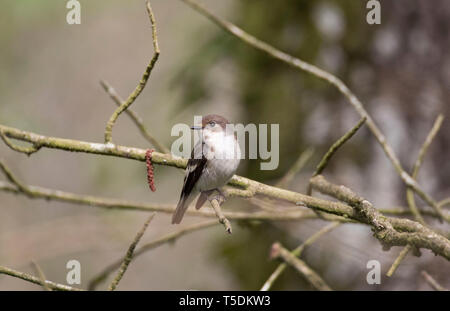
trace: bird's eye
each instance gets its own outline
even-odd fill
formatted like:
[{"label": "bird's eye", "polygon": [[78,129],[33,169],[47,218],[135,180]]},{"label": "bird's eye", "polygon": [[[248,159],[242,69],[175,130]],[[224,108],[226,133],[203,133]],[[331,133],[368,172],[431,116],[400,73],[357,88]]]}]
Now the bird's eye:
[{"label": "bird's eye", "polygon": [[209,125],[212,127],[213,127],[217,124],[213,121],[212,121],[208,123],[210,124]]}]

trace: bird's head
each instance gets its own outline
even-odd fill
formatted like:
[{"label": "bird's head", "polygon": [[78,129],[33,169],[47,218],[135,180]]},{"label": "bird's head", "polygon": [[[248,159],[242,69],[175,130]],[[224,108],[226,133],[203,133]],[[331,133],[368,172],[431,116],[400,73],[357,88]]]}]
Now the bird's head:
[{"label": "bird's head", "polygon": [[225,132],[226,128],[226,125],[230,122],[225,118],[219,115],[214,114],[210,114],[202,117],[202,125],[192,126],[191,129],[196,130],[202,130],[208,132],[216,133],[221,132]]}]

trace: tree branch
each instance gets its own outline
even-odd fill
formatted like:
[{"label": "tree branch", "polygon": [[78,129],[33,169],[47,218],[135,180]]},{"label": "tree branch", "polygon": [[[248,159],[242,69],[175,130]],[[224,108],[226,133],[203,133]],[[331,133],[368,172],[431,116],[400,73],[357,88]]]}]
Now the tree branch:
[{"label": "tree branch", "polygon": [[332,290],[318,274],[313,270],[303,261],[298,258],[286,249],[279,243],[276,243],[272,246],[271,255],[272,258],[281,258],[288,264],[295,268],[315,289],[322,291],[330,291]]},{"label": "tree branch", "polygon": [[138,232],[133,241],[131,245],[130,245],[117,274],[113,281],[111,283],[109,287],[109,291],[114,291],[125,273],[133,257],[134,250],[145,232],[148,226],[156,214],[154,213],[150,215],[150,216],[144,224],[140,231]]},{"label": "tree branch", "polygon": [[221,203],[217,197],[218,196],[215,196],[211,198],[210,197],[209,201],[214,210],[215,213],[220,223],[224,225],[225,230],[228,234],[232,234],[232,228],[230,222],[223,213],[221,209]]},{"label": "tree branch", "polygon": [[152,70],[155,64],[158,59],[160,52],[158,44],[155,19],[149,1],[147,0],[146,3],[147,10],[151,24],[153,41],[154,52],[153,56],[148,65],[141,79],[133,92],[129,96],[126,101],[121,103],[121,104],[114,112],[107,123],[104,134],[105,138],[105,144],[112,143],[112,129],[116,121],[120,114],[128,108],[136,99],[140,94],[144,88],[150,76]]},{"label": "tree branch", "polygon": [[40,279],[43,289],[47,291],[51,291],[51,289],[46,283],[46,278],[44,273],[40,266],[34,261],[32,261],[32,265],[33,267]]},{"label": "tree branch", "polygon": [[[347,132],[340,138],[330,147],[317,166],[312,176],[313,177],[318,175],[322,173],[325,168],[328,164],[330,160],[340,147],[348,141],[359,129],[365,123],[367,119],[364,117],[359,120],[359,121],[352,129]],[[311,195],[312,190],[310,182],[307,188],[307,195]]]},{"label": "tree branch", "polygon": [[402,261],[404,259],[411,249],[411,245],[407,244],[402,250],[386,274],[389,277],[391,277],[398,267]]},{"label": "tree branch", "polygon": [[351,217],[363,223],[369,224],[373,229],[374,235],[382,244],[384,249],[388,249],[392,246],[405,246],[410,244],[418,250],[421,248],[427,248],[449,260],[450,260],[450,241],[446,238],[419,223],[406,219],[402,219],[384,216],[378,210],[374,208],[370,202],[357,195],[347,187],[335,185],[328,182],[321,174],[311,179],[311,186],[322,193],[336,198],[347,203],[354,208],[354,213]]},{"label": "tree branch", "polygon": [[[443,121],[443,116],[439,115],[436,120],[433,126],[421,148],[419,152],[419,155],[414,165],[412,173],[412,178],[416,179],[421,165],[424,157],[432,141],[436,135],[440,128]],[[425,221],[421,215],[416,205],[413,192],[408,186],[406,193],[407,202],[410,209],[416,220],[423,225],[426,225]],[[412,248],[408,243],[400,253],[394,262],[389,270],[386,275],[389,277],[391,277],[401,262],[406,256]],[[437,208],[440,209],[440,204],[437,204]],[[440,210],[440,214],[443,215],[442,211]]]},{"label": "tree branch", "polygon": [[431,287],[437,291],[449,291],[449,290],[442,286],[430,275],[425,271],[422,271],[421,273],[424,278]]},{"label": "tree branch", "polygon": [[346,133],[339,139],[333,144],[321,160],[319,164],[318,164],[314,173],[313,176],[316,176],[322,173],[331,158],[343,144],[345,144],[362,126],[366,121],[367,119],[366,117],[362,117],[358,122],[353,128]]},{"label": "tree branch", "polygon": [[[186,227],[174,232],[165,235],[150,242],[145,244],[135,251],[134,258],[136,258],[144,253],[162,245],[167,243],[174,242],[180,237],[192,232],[211,227],[218,224],[216,220],[210,220],[203,222],[199,223]],[[122,259],[115,261],[109,265],[105,268],[90,281],[88,287],[89,290],[95,290],[97,286],[107,278],[109,274],[119,267],[122,263]]]},{"label": "tree branch", "polygon": [[[1,125],[0,130],[3,130],[7,136],[12,137],[16,139],[33,143],[39,143],[43,147],[63,150],[75,152],[80,152],[105,155],[137,160],[141,161],[145,161],[146,150],[142,149],[117,145],[103,144],[45,136]],[[245,190],[249,189],[251,191],[234,191],[235,196],[250,198],[255,195],[263,195],[272,198],[306,206],[313,209],[341,216],[353,214],[352,208],[344,204],[338,202],[328,201],[287,190],[271,186],[249,179],[236,175],[230,180],[229,185]],[[188,160],[156,152],[152,152],[152,164],[171,166],[184,169]]]},{"label": "tree branch", "polygon": [[[130,117],[141,133],[142,136],[151,144],[155,147],[157,151],[164,153],[168,153],[171,151],[162,144],[154,137],[149,133],[142,120],[137,113],[129,108],[125,111],[129,117]],[[124,102],[124,101],[111,85],[110,86],[106,81],[101,80],[100,83],[105,91],[116,104],[120,107]]]},{"label": "tree branch", "polygon": [[22,153],[24,153],[29,156],[34,153],[38,151],[39,151],[40,147],[39,145],[34,144],[31,146],[26,147],[22,146],[16,145],[6,136],[2,130],[0,130],[0,137],[8,147],[9,147],[13,150]]},{"label": "tree branch", "polygon": [[[425,155],[431,143],[438,132],[440,128],[443,121],[443,116],[441,113],[437,118],[434,124],[422,146],[419,152],[419,154],[412,171],[412,178],[416,179]],[[406,195],[409,208],[410,208],[417,221],[425,225],[425,222],[420,213],[416,205],[414,198],[414,194],[411,188],[408,187]],[[436,204],[434,207],[435,211],[440,215],[444,215],[443,214],[440,204]]]},{"label": "tree branch", "polygon": [[[38,199],[53,200],[70,203],[111,209],[130,210],[149,212],[149,211],[166,213],[171,214],[175,211],[175,205],[169,204],[153,204],[87,195],[82,195],[64,191],[22,184],[18,180],[0,159],[0,167],[6,168],[10,175],[21,185],[22,190],[0,180],[0,191],[8,192],[19,195],[25,195],[31,199]],[[229,219],[240,220],[298,221],[304,219],[316,219],[317,217],[313,211],[309,210],[298,209],[287,211],[274,210],[271,212],[224,212],[224,216]],[[352,222],[346,207],[338,217],[339,212],[339,208],[335,214],[325,215],[324,219],[331,221],[348,222]],[[380,212],[391,215],[400,216],[409,216],[412,212],[403,208],[380,209]],[[213,218],[217,217],[215,213],[205,210],[194,210],[188,209],[187,214],[194,216],[206,217]],[[424,211],[425,215],[436,218],[436,214],[430,211]],[[245,178],[235,176],[240,184]],[[332,202],[334,207],[338,202]],[[322,200],[321,203],[329,201]],[[233,195],[241,194],[238,192]],[[446,219],[450,218],[447,214]]]},{"label": "tree branch", "polygon": [[[291,252],[291,254],[297,257],[300,257],[304,249],[308,246],[314,243],[321,237],[325,234],[336,228],[341,223],[337,222],[333,222],[320,230],[314,234],[298,247]],[[282,263],[278,265],[278,266],[262,286],[261,291],[268,291],[272,287],[274,283],[284,271],[288,265],[286,263]]]},{"label": "tree branch", "polygon": [[0,274],[4,274],[8,275],[39,285],[44,286],[48,286],[49,288],[53,290],[68,291],[82,291],[82,289],[77,288],[61,284],[60,284],[47,280],[46,279],[44,283],[41,279],[31,275],[2,266],[0,266]]},{"label": "tree branch", "polygon": [[281,188],[285,187],[290,184],[293,179],[298,172],[302,169],[314,153],[314,149],[312,148],[308,148],[301,153],[296,162],[292,166],[285,174],[276,185],[276,186]]}]

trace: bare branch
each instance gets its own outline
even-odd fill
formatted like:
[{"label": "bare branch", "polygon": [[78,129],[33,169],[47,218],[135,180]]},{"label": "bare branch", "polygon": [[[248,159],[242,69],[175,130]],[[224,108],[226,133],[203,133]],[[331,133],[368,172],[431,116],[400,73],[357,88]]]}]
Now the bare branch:
[{"label": "bare branch", "polygon": [[[8,275],[39,285],[44,286],[44,282],[41,279],[31,275],[2,266],[0,266],[0,274],[4,274]],[[53,290],[68,291],[82,291],[82,289],[77,288],[61,284],[56,283],[48,280],[45,280],[45,286],[47,286],[51,289]]]},{"label": "bare branch", "polygon": [[272,246],[271,255],[272,258],[281,258],[288,264],[295,268],[315,289],[322,291],[330,291],[332,290],[318,274],[313,270],[303,261],[298,258],[286,249],[279,243],[276,243]]},{"label": "bare branch", "polygon": [[282,188],[285,187],[290,184],[290,183],[297,173],[301,170],[311,157],[314,153],[314,149],[313,148],[309,148],[307,149],[301,153],[297,160],[294,164],[286,173],[276,185],[277,186]]},{"label": "bare branch", "polygon": [[[217,220],[211,220],[199,223],[186,227],[174,232],[167,234],[148,243],[142,246],[136,250],[133,257],[135,258],[143,254],[148,251],[167,243],[176,241],[180,237],[192,232],[203,229],[208,228],[217,224]],[[114,262],[108,266],[101,272],[90,281],[88,288],[90,290],[95,290],[96,287],[108,277],[108,275],[120,266],[123,260],[121,259]]]},{"label": "bare branch", "polygon": [[337,152],[337,150],[351,138],[352,138],[355,133],[359,130],[366,121],[367,119],[366,117],[362,117],[358,122],[353,128],[346,133],[339,139],[333,144],[321,160],[316,169],[313,175],[314,176],[321,174],[327,165],[332,156]]},{"label": "bare branch", "polygon": [[423,270],[421,273],[424,278],[431,287],[437,291],[449,291],[449,290],[442,286],[430,275],[425,271]]},{"label": "bare branch", "polygon": [[39,277],[40,278],[43,289],[47,291],[51,291],[51,288],[47,285],[45,281],[46,279],[45,275],[43,271],[39,265],[34,261],[32,261],[32,265]]},{"label": "bare branch", "polygon": [[311,179],[311,184],[313,188],[324,194],[329,195],[347,203],[354,208],[354,213],[351,217],[363,223],[371,225],[374,231],[374,235],[382,244],[385,249],[389,249],[392,246],[405,246],[410,244],[418,250],[421,248],[427,248],[449,260],[450,260],[450,241],[446,238],[419,223],[406,219],[399,219],[382,215],[378,210],[374,208],[370,202],[359,196],[347,187],[335,185],[328,182],[321,174]]},{"label": "bare branch", "polygon": [[[305,195],[295,192],[263,184],[256,181],[234,175],[229,184],[242,189],[250,189],[253,195],[261,195],[280,200],[307,207],[316,211],[320,211],[335,215],[346,217],[350,219],[368,223],[368,219],[363,217],[351,206],[338,202],[330,201]],[[49,137],[0,125],[0,130],[3,130],[6,135],[20,140],[39,143],[44,147],[73,151],[107,155],[127,158],[141,161],[145,161],[145,156],[146,150],[116,145],[112,146],[105,144],[99,144],[73,140]],[[422,247],[431,249],[436,253],[450,259],[450,251],[447,239],[441,237],[432,231],[406,219],[399,219],[389,218],[389,222],[396,223],[398,227],[408,228],[412,231],[418,231],[419,235],[415,237],[415,242],[418,249]],[[167,165],[181,168],[185,168],[187,160],[179,158],[175,158],[170,155],[152,152],[152,160],[154,164]],[[387,236],[383,239],[393,245],[406,245],[410,233],[402,233],[402,237],[394,236],[395,237]],[[427,239],[421,239],[426,232],[430,232]],[[319,175],[313,178],[320,182]],[[276,217],[270,216],[270,219],[275,220]]]},{"label": "bare branch", "polygon": [[[419,152],[419,155],[414,165],[412,173],[412,178],[416,179],[425,155],[428,149],[434,138],[438,132],[442,124],[443,120],[443,116],[441,113],[437,118],[434,124],[422,146]],[[406,194],[408,205],[413,214],[418,222],[425,224],[425,222],[418,209],[415,202],[414,198],[414,194],[411,188],[409,186]],[[440,204],[436,204],[435,206],[432,206],[439,215],[442,215],[442,218],[444,218],[441,208]]]},{"label": "bare branch", "polygon": [[121,103],[121,104],[114,112],[107,123],[105,130],[105,144],[112,142],[112,129],[116,121],[120,114],[126,110],[136,99],[140,94],[144,88],[150,76],[152,70],[160,54],[157,38],[156,28],[156,24],[154,16],[149,1],[146,1],[147,10],[151,24],[152,30],[154,52],[153,56],[148,65],[141,79],[133,92],[129,96],[126,101]]},{"label": "bare branch", "polygon": [[39,151],[40,147],[39,145],[34,144],[31,146],[27,147],[16,145],[6,136],[2,130],[0,130],[0,137],[8,147],[9,147],[13,150],[22,153],[24,153],[29,156],[30,155],[38,151]]},{"label": "bare branch", "polygon": [[[0,125],[0,130],[4,130],[6,135],[20,140],[39,143],[44,147],[58,149],[75,152],[81,152],[113,156],[142,161],[145,161],[146,150],[142,149],[117,145],[102,144],[59,138],[45,136]],[[300,203],[310,208],[341,216],[345,214],[352,214],[352,208],[342,203],[329,201],[305,195],[295,192],[271,186],[236,175],[230,180],[229,185],[239,188],[233,193],[237,196],[248,198],[258,194],[285,201],[295,204]],[[152,164],[171,166],[184,169],[188,160],[174,157],[169,154],[163,154],[156,152],[152,152]],[[243,189],[251,191],[238,191]]]},{"label": "bare branch", "polygon": [[[125,111],[132,120],[139,130],[144,138],[155,147],[157,151],[169,154],[170,150],[162,144],[154,137],[149,133],[142,120],[137,113],[129,108],[125,110]],[[102,80],[100,83],[101,85],[114,102],[120,107],[124,102],[124,101],[111,85],[110,86],[107,82]]]},{"label": "bare branch", "polygon": [[11,171],[6,165],[3,161],[4,160],[0,159],[0,169],[5,175],[8,181],[9,181],[17,187],[17,189],[28,196],[32,195],[31,194],[29,188],[21,183],[14,175]]},{"label": "bare branch", "polygon": [[[54,200],[88,206],[112,209],[142,211],[146,212],[153,211],[171,214],[175,211],[175,205],[165,204],[152,204],[139,202],[85,195],[81,195],[62,191],[34,186],[27,186],[30,192],[29,198],[34,199]],[[318,217],[310,210],[296,210],[298,211],[280,212],[224,212],[224,216],[229,219],[240,220],[256,220],[291,221],[296,221],[306,219],[314,219]],[[192,216],[197,216],[211,218],[217,218],[215,212],[204,210],[195,210],[189,209],[186,213]],[[25,193],[6,183],[0,181],[0,191],[3,191],[20,195]],[[408,215],[408,211],[397,209],[390,209],[385,211],[394,215]],[[337,216],[329,215],[325,219],[335,221],[342,221],[349,222],[350,220]]]},{"label": "bare branch", "polygon": [[150,222],[151,222],[155,215],[155,213],[154,213],[149,216],[149,217],[139,232],[138,232],[129,248],[116,276],[109,286],[109,291],[114,291],[125,273],[133,257],[134,250],[137,245],[145,232]]},{"label": "bare branch", "polygon": [[[153,211],[171,214],[175,211],[175,206],[170,204],[153,204],[94,196],[76,194],[59,190],[51,189],[35,186],[27,185],[26,187],[30,192],[29,198],[34,199],[54,200],[76,204],[111,209],[142,211],[146,212]],[[287,212],[275,211],[272,208],[272,213],[264,212],[224,212],[225,218],[236,220],[262,220],[285,221],[295,221],[305,219],[317,219],[316,215],[311,210],[291,210]],[[407,216],[412,215],[410,211],[403,208],[393,208],[389,209],[380,209],[381,213],[397,216]],[[18,195],[26,195],[21,190],[4,182],[0,181],[0,191],[11,193]],[[216,213],[204,210],[196,210],[188,209],[187,214],[194,216],[216,218]],[[327,215],[325,219],[330,221],[353,222],[340,216]],[[436,218],[436,214],[430,211],[424,211],[424,215]],[[450,218],[450,216],[445,217]]]},{"label": "bare branch", "polygon": [[[291,254],[297,257],[300,257],[304,249],[308,246],[312,244],[324,235],[337,227],[341,223],[337,222],[333,222],[320,230],[314,234],[298,247],[295,250],[291,251]],[[282,263],[278,265],[278,266],[262,286],[261,291],[268,291],[272,287],[274,283],[284,271],[288,265],[286,263]]]},{"label": "bare branch", "polygon": [[445,206],[450,206],[450,198],[445,198],[447,199],[444,199],[437,204],[441,207],[441,208]]},{"label": "bare branch", "polygon": [[[352,129],[347,132],[332,145],[323,157],[317,166],[315,171],[312,176],[313,177],[318,175],[321,174],[329,162],[332,157],[342,145],[346,143],[359,129],[366,122],[366,118],[364,117],[359,120],[359,121]],[[310,183],[308,184],[307,193],[309,195],[311,195],[312,188]]]},{"label": "bare branch", "polygon": [[389,277],[391,277],[398,267],[402,261],[404,259],[411,249],[411,245],[407,244],[402,250],[390,268],[386,274]]},{"label": "bare branch", "polygon": [[[443,121],[443,116],[439,115],[436,120],[433,126],[421,148],[419,152],[419,155],[414,165],[412,173],[412,178],[416,179],[421,165],[424,157],[432,141],[436,135],[440,128]],[[422,224],[426,225],[425,221],[421,215],[416,205],[413,191],[408,187],[406,194],[408,205],[415,219]],[[401,262],[406,256],[412,248],[408,243],[404,248],[396,259],[387,273],[387,276],[391,277]],[[443,214],[438,203],[436,206],[436,212],[441,215]]]},{"label": "bare branch", "polygon": [[221,209],[221,203],[217,197],[218,196],[215,196],[210,199],[209,200],[210,203],[214,210],[216,215],[219,220],[220,223],[224,226],[226,231],[228,234],[232,234],[232,228],[230,223],[228,219],[226,218]]}]

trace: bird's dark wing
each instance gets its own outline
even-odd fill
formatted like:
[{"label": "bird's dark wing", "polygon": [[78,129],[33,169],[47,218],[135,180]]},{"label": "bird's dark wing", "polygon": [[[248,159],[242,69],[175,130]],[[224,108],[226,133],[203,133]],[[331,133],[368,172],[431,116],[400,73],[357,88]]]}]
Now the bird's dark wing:
[{"label": "bird's dark wing", "polygon": [[[189,204],[186,202],[190,195],[194,187],[201,175],[205,167],[207,162],[206,158],[201,151],[202,145],[196,145],[192,151],[191,157],[188,161],[184,182],[179,201],[176,209],[173,215],[172,220],[172,224],[180,223]],[[198,154],[199,150],[201,153],[201,158],[198,158]]]}]

